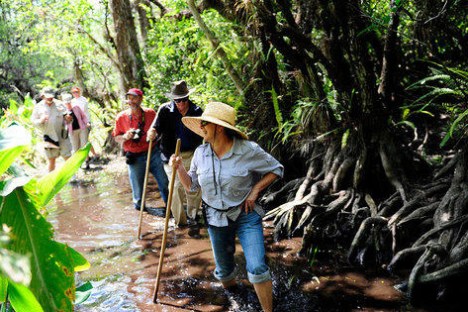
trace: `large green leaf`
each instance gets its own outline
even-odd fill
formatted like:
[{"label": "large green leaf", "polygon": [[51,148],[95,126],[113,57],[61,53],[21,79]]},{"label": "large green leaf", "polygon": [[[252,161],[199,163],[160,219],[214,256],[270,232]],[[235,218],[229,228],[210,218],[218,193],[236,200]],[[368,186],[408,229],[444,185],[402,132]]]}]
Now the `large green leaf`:
[{"label": "large green leaf", "polygon": [[2,303],[6,301],[7,293],[8,282],[7,278],[1,275],[0,276],[0,303]]},{"label": "large green leaf", "polygon": [[74,270],[75,272],[79,272],[87,270],[90,268],[90,264],[87,260],[86,258],[85,258],[78,252],[72,248],[69,248],[70,254],[70,256],[74,265]]},{"label": "large green leaf", "polygon": [[10,282],[8,287],[9,299],[12,306],[16,312],[43,312],[43,309],[33,294],[30,289],[23,285]]},{"label": "large green leaf", "polygon": [[0,175],[2,175],[14,161],[27,145],[29,145],[31,140],[31,136],[27,130],[21,126],[15,124],[0,130]]},{"label": "large green leaf", "polygon": [[87,157],[91,146],[88,142],[84,147],[80,149],[76,152],[65,162],[63,166],[55,170],[38,180],[35,186],[39,192],[38,197],[40,206],[44,206],[67,184],[70,179],[78,170]]},{"label": "large green leaf", "polygon": [[[6,224],[11,230],[12,243],[8,245],[8,249],[19,254],[29,255],[32,275],[30,289],[40,303],[44,311],[72,311],[75,293],[74,276],[74,259],[78,259],[75,252],[67,246],[53,240],[53,231],[51,226],[38,211],[38,198],[27,192],[20,186],[9,192],[7,196],[3,198],[0,219],[1,224]],[[21,183],[10,183],[5,184],[20,185]]]}]

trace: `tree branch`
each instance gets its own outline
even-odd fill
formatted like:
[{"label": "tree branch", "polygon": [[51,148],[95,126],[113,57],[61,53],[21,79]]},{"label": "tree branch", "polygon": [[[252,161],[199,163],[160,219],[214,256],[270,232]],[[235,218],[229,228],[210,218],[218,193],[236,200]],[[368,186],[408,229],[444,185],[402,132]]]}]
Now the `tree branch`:
[{"label": "tree branch", "polygon": [[162,4],[161,3],[160,1],[156,0],[147,0],[152,3],[160,9],[161,13],[160,12],[160,17],[164,16],[169,10]]},{"label": "tree branch", "polygon": [[110,51],[99,42],[88,32],[83,28],[81,27],[80,26],[78,31],[84,34],[97,46],[100,51],[104,53],[111,62],[118,70],[120,73],[123,70],[119,63],[112,54],[111,51]]},{"label": "tree branch", "polygon": [[397,68],[396,63],[397,32],[400,21],[399,15],[401,10],[395,5],[395,1],[391,0],[391,4],[390,6],[392,10],[391,16],[387,31],[387,35],[385,39],[384,48],[384,53],[382,63],[382,67],[380,76],[381,82],[378,88],[378,93],[382,95],[387,101],[393,101],[393,95],[395,84],[396,73],[395,72]]},{"label": "tree branch", "polygon": [[245,86],[245,84],[242,79],[238,74],[231,64],[224,49],[220,45],[219,41],[214,34],[208,27],[203,20],[197,9],[195,5],[194,0],[188,0],[187,2],[194,18],[197,23],[204,33],[207,38],[210,42],[212,46],[216,53],[223,63],[228,73],[235,85],[239,93],[242,94]]}]

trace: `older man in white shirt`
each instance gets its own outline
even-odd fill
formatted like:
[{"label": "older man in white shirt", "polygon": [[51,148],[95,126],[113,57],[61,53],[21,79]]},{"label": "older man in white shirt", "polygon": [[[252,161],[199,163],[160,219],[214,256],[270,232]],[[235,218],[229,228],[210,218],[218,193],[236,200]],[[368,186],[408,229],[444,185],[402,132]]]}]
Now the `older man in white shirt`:
[{"label": "older man in white shirt", "polygon": [[60,102],[54,98],[54,94],[48,91],[41,94],[44,99],[35,105],[31,118],[32,123],[41,131],[43,135],[45,152],[48,159],[48,171],[50,172],[55,169],[56,158],[60,156],[67,160],[71,155],[71,144],[65,126],[64,114],[66,110]]}]

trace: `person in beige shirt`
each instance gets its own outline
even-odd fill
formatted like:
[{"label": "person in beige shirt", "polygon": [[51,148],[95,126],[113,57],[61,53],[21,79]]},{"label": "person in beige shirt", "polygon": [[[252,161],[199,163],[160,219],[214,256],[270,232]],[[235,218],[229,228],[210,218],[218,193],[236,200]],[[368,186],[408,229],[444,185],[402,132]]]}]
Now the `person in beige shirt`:
[{"label": "person in beige shirt", "polygon": [[61,156],[66,160],[71,156],[71,144],[68,135],[68,133],[65,128],[66,120],[64,115],[66,111],[61,102],[54,98],[54,94],[50,92],[43,92],[42,95],[43,100],[35,105],[31,118],[32,123],[42,132],[43,138],[43,142],[46,156],[48,160],[48,171],[50,172],[54,170],[56,166],[56,159]]}]

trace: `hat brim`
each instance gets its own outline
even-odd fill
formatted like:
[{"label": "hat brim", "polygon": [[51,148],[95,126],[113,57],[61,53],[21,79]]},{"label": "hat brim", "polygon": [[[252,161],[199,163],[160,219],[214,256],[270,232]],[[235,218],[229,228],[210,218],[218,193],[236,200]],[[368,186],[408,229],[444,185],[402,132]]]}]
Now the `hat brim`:
[{"label": "hat brim", "polygon": [[54,94],[50,93],[45,93],[43,94],[44,98],[54,98]]},{"label": "hat brim", "polygon": [[202,137],[204,137],[204,133],[200,127],[200,123],[202,120],[205,121],[219,125],[232,130],[236,132],[243,138],[247,140],[248,136],[237,128],[228,123],[216,118],[211,117],[207,116],[203,116],[199,117],[183,117],[182,120],[183,124],[192,131],[198,135]]},{"label": "hat brim", "polygon": [[165,96],[173,100],[178,99],[184,98],[188,96],[194,92],[195,90],[195,88],[192,88],[191,90],[190,88],[186,94],[181,94],[175,95],[171,93],[166,93]]}]

